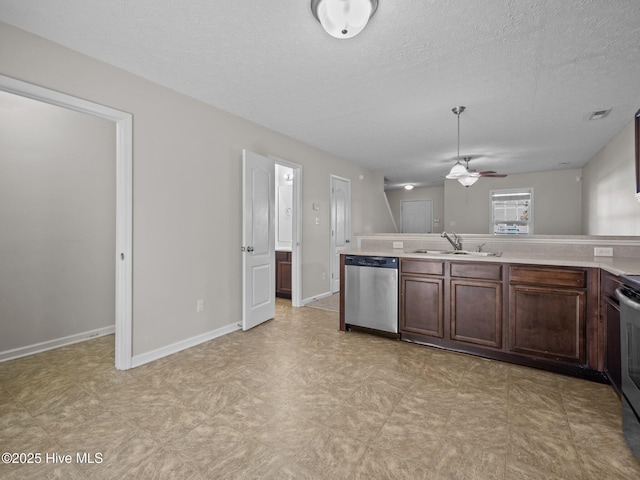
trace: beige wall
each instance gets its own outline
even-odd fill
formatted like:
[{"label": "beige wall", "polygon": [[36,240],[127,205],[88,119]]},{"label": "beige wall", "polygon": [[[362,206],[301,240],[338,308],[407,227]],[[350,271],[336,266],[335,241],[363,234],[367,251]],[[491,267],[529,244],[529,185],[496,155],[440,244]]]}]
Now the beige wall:
[{"label": "beige wall", "polygon": [[0,91],[0,229],[2,233],[0,255],[0,353],[62,338],[114,326],[115,306],[115,128],[114,123],[98,118]]},{"label": "beige wall", "polygon": [[[241,152],[243,148],[302,164],[303,170],[302,297],[307,298],[330,292],[329,275],[323,281],[321,273],[330,271],[329,202],[329,176],[335,174],[352,180],[353,232],[387,231],[391,223],[384,200],[382,176],[297,141],[22,31],[0,23],[0,74],[12,77],[133,114],[133,223],[133,354],[138,355],[239,322],[241,318]],[[320,204],[320,224],[316,226],[311,206],[314,201]],[[198,298],[206,299],[206,312],[197,314],[195,306]]]},{"label": "beige wall", "polygon": [[[431,199],[433,207],[433,233],[441,233],[444,229],[444,213],[445,209],[444,202],[444,186],[438,187],[429,187],[415,188],[408,192],[405,188],[389,190],[386,193],[391,211],[396,222],[397,227],[399,232],[401,229],[401,202],[404,200],[416,200]],[[396,230],[389,230],[381,233],[392,233]],[[434,222],[437,218],[439,222]]]},{"label": "beige wall", "polygon": [[510,175],[505,178],[481,178],[473,187],[465,188],[455,180],[445,180],[445,218],[444,229],[464,233],[475,233],[480,234],[489,233],[489,190],[534,187],[534,233],[544,235],[578,235],[582,233],[581,218],[582,187],[580,179],[581,169],[553,171]]},{"label": "beige wall", "polygon": [[635,198],[635,168],[634,155],[635,149],[634,122],[631,122],[602,149],[583,169],[583,196],[584,200],[583,215],[584,233],[591,235],[640,235],[640,204]]}]

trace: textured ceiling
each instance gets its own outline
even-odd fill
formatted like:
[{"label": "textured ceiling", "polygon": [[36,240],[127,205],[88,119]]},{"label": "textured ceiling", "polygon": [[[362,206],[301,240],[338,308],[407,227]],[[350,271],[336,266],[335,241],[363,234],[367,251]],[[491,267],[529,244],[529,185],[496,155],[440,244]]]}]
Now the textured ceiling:
[{"label": "textured ceiling", "polygon": [[[457,156],[457,122],[451,108],[459,104],[468,107],[461,117],[461,156],[473,156],[472,168],[512,173],[581,167],[633,118],[640,105],[640,0],[380,0],[377,12],[361,34],[349,40],[337,40],[326,34],[311,13],[309,0],[0,0],[0,20],[168,87],[384,174],[392,186],[407,183],[430,185],[440,183]],[[611,114],[603,120],[589,121],[590,112],[612,108]]]}]

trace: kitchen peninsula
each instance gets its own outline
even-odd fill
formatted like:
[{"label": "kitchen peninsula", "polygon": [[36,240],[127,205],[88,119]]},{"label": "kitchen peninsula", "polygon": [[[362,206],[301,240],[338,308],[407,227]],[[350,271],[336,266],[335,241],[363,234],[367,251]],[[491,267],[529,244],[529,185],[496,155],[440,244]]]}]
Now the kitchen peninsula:
[{"label": "kitchen peninsula", "polygon": [[[484,235],[460,235],[463,249],[468,254],[442,253],[451,250],[450,245],[439,235],[404,235],[380,234],[357,237],[356,249],[341,252],[342,279],[344,279],[344,256],[351,255],[395,257],[399,259],[398,331],[402,340],[563,373],[599,381],[611,380],[610,370],[615,373],[616,367],[607,363],[607,351],[619,348],[619,338],[608,334],[619,320],[605,299],[613,296],[620,274],[640,274],[640,240],[621,237],[535,236],[514,238]],[[340,330],[347,329],[344,312],[345,288],[341,285]],[[593,256],[595,247],[613,248],[613,256]],[[487,255],[473,254],[479,249]]]}]

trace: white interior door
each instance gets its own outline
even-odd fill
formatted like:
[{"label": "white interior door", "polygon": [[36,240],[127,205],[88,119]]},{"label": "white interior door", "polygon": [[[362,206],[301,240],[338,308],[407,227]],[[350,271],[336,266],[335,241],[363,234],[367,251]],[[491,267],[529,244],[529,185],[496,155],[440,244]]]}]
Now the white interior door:
[{"label": "white interior door", "polygon": [[246,150],[243,150],[243,269],[243,330],[248,330],[274,317],[275,311],[275,161],[271,159]]},{"label": "white interior door", "polygon": [[351,235],[351,185],[350,180],[331,175],[331,247],[332,251],[331,270],[331,294],[340,291],[340,252],[350,247]]},{"label": "white interior door", "polygon": [[401,203],[401,223],[402,233],[432,233],[432,199],[425,199],[423,200],[403,200]]}]

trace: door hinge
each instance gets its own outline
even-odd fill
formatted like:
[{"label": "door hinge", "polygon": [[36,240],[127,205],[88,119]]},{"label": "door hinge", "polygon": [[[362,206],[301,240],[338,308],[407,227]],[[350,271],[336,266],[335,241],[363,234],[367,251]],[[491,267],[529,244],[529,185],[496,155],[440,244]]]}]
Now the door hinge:
[{"label": "door hinge", "polygon": [[125,254],[123,253],[120,254],[121,260],[124,260],[125,258]]}]

